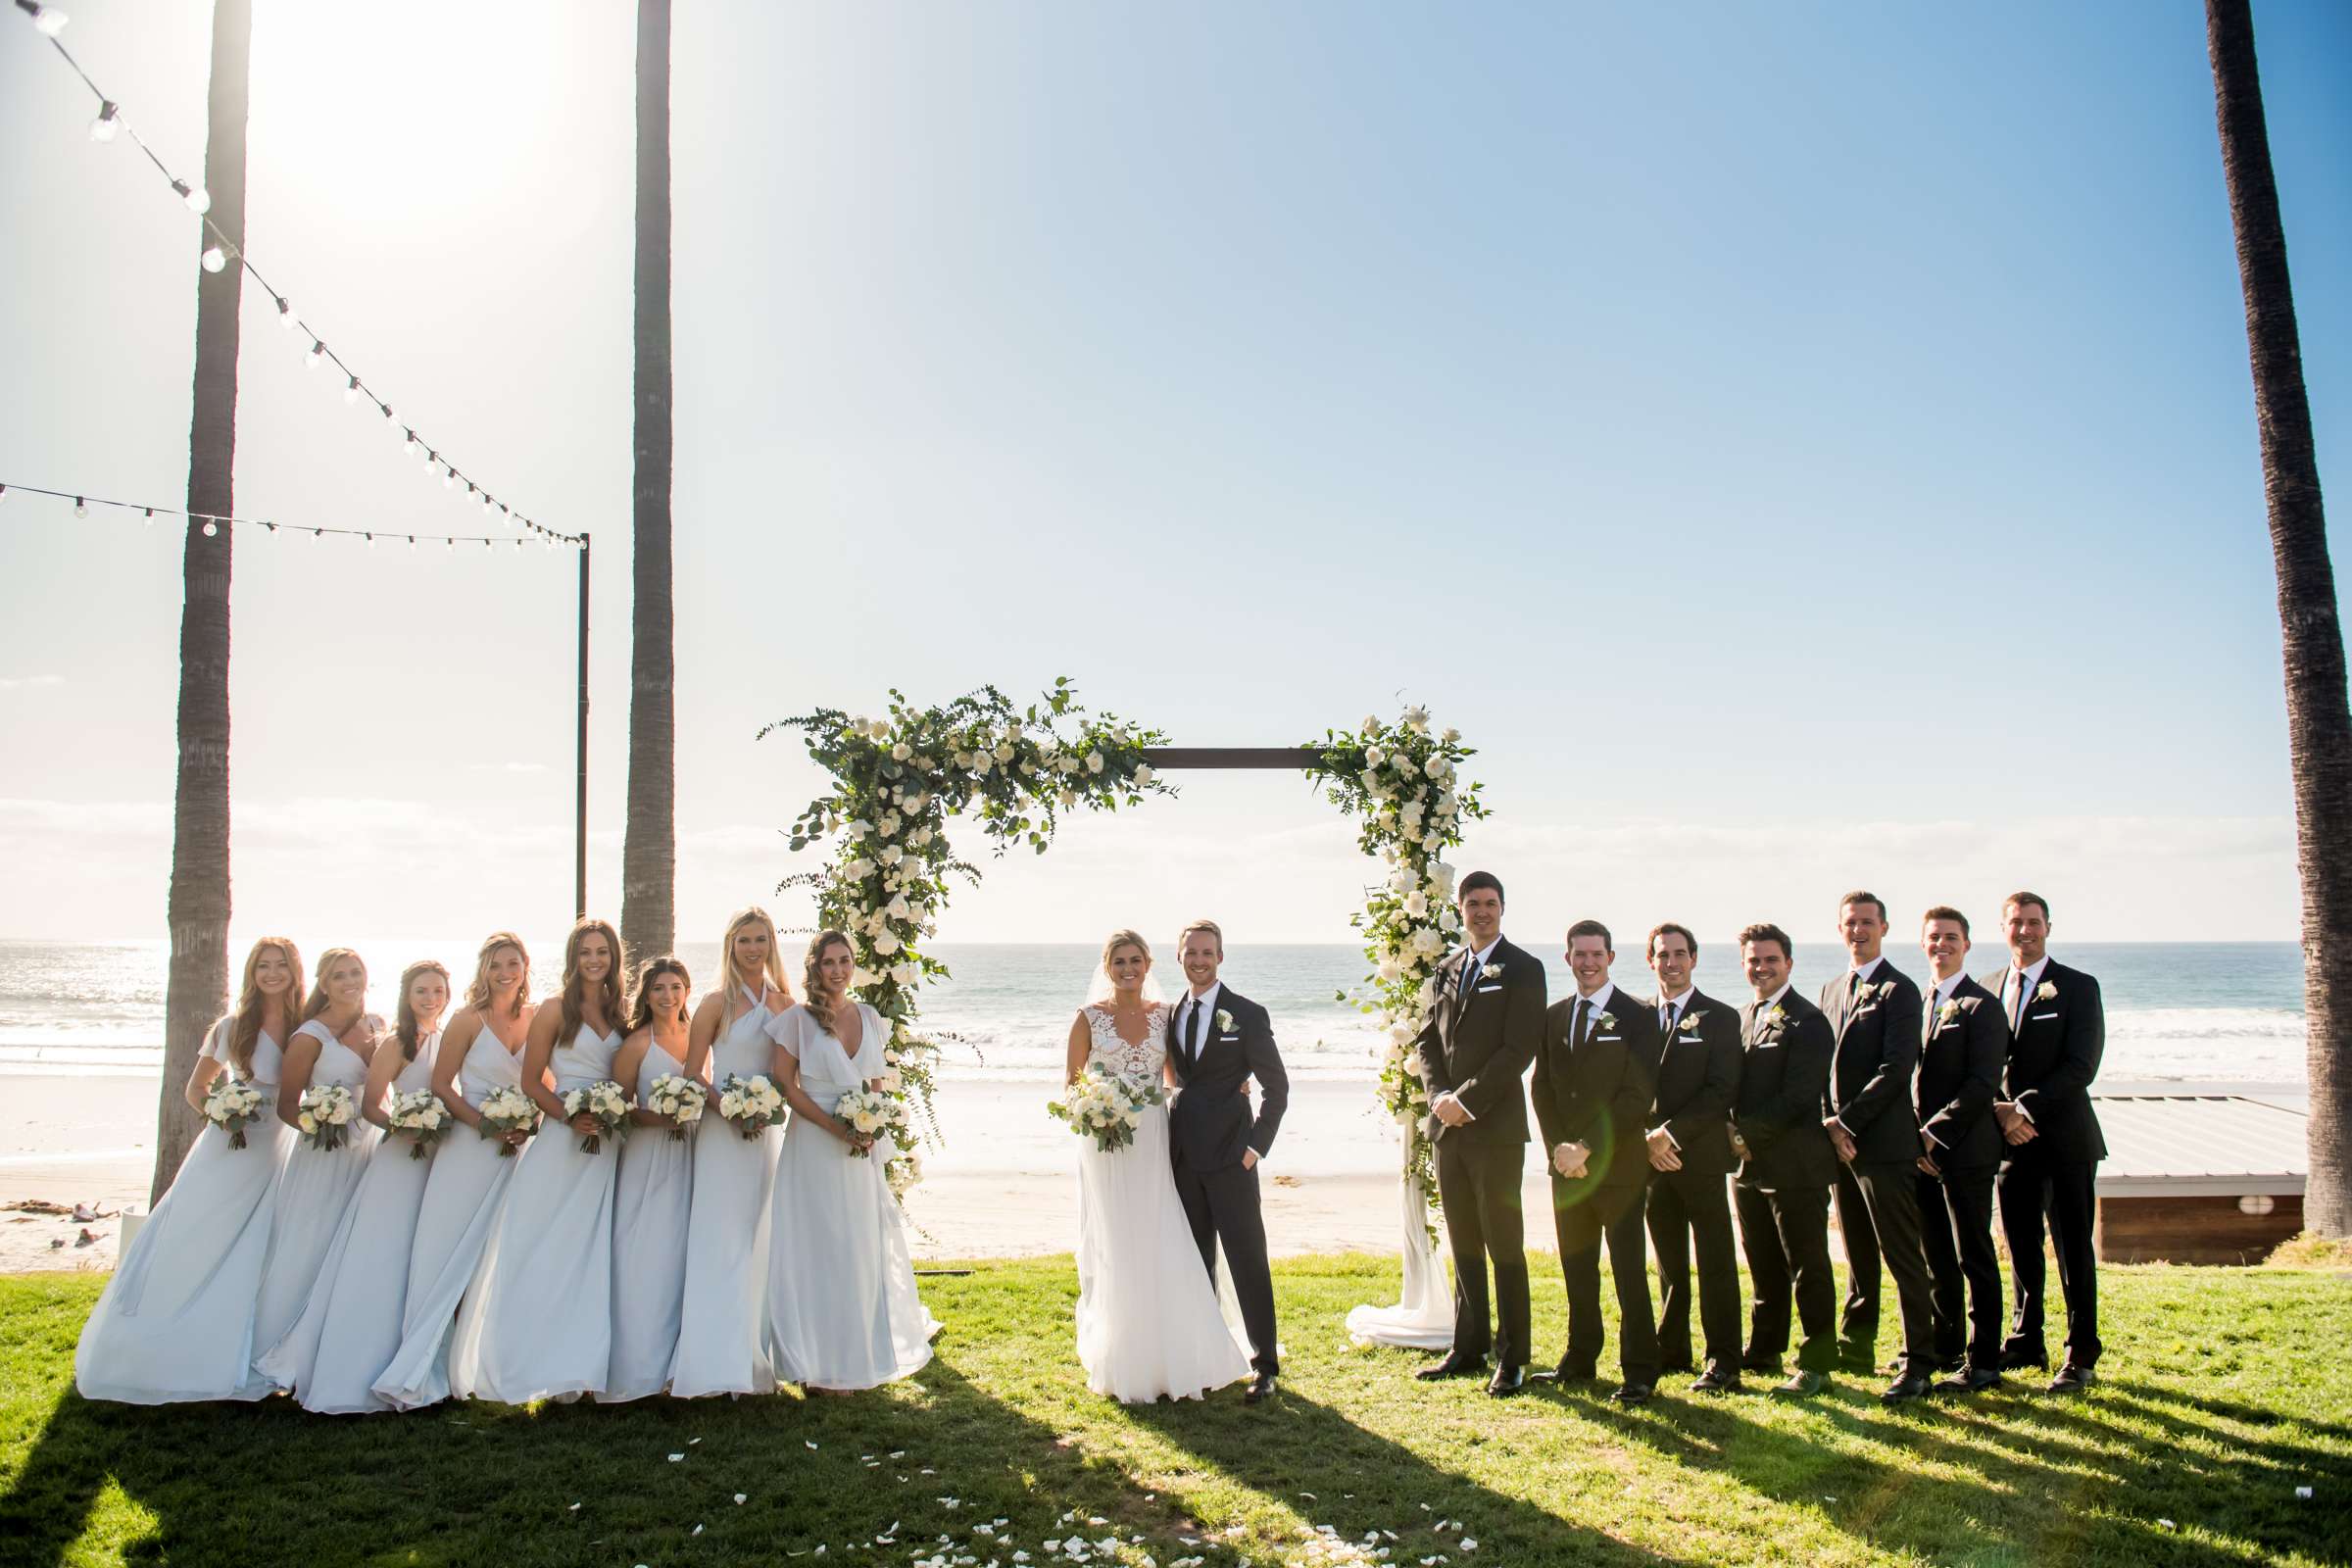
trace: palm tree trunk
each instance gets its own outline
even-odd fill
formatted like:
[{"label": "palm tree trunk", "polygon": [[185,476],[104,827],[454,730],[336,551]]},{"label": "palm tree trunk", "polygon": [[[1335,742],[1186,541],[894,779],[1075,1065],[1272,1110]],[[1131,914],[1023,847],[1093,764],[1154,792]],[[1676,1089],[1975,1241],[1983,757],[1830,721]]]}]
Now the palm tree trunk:
[{"label": "palm tree trunk", "polygon": [[640,0],[638,15],[634,362],[633,612],[628,802],[623,865],[622,938],[631,956],[648,956],[670,952],[674,946],[675,797],[671,482],[673,438],[672,411],[669,114],[670,0]]},{"label": "palm tree trunk", "polygon": [[2352,1235],[2352,713],[2348,713],[2345,661],[2285,247],[2263,108],[2249,0],[2207,0],[2209,50],[2217,93],[2217,119],[2243,290],[2270,526],[2276,564],[2297,830],[2311,1102],[2306,1227],[2331,1238]]},{"label": "palm tree trunk", "polygon": [[[209,529],[203,518],[232,514],[242,270],[233,264],[217,274],[193,268],[199,284],[187,510],[191,512],[184,544],[174,831],[168,911],[171,940],[164,1064],[151,1199],[162,1197],[203,1125],[180,1093],[210,1025],[223,1007],[228,984],[229,860],[229,600],[233,528],[223,522]],[[242,247],[244,219],[251,0],[218,0],[214,14],[205,186],[212,196],[211,220],[232,244]]]}]

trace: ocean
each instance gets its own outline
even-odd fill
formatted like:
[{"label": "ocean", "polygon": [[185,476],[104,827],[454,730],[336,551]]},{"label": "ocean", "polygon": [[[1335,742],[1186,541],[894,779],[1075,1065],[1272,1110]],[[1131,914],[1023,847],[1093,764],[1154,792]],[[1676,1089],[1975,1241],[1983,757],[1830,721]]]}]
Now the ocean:
[{"label": "ocean", "polygon": [[[2306,1083],[2301,956],[2292,943],[2084,944],[2053,948],[2054,956],[2100,979],[2109,1030],[2101,1085],[2185,1083],[2299,1088]],[[0,939],[0,1073],[152,1074],[161,1063],[168,949],[164,940],[62,944]],[[946,1045],[945,1075],[950,1081],[1047,1082],[1060,1073],[1067,1028],[1093,978],[1098,950],[1086,944],[943,944],[935,951],[955,973],[926,996],[925,1024]],[[1271,1009],[1287,1065],[1300,1079],[1370,1082],[1381,1042],[1371,1021],[1335,998],[1364,976],[1362,954],[1350,945],[1236,946],[1224,968],[1229,983]],[[434,956],[448,964],[460,990],[472,970],[470,942],[384,940],[355,944],[371,965],[371,1005],[389,1017],[400,967],[417,957]],[[1729,1003],[1745,997],[1729,944],[1702,939],[1699,987]],[[1815,944],[1796,951],[1796,978],[1805,994],[1844,966],[1843,950]],[[559,937],[533,941],[535,991],[552,991],[562,951]],[[701,986],[715,976],[716,945],[688,942],[679,953]],[[1621,985],[1640,996],[1650,994],[1650,977],[1638,958],[1626,954],[1615,971]],[[1546,944],[1553,996],[1568,994],[1570,982],[1555,946]],[[1977,948],[1972,973],[1996,966],[2002,950],[1988,943]],[[1909,951],[1888,955],[1915,979],[1927,972],[1920,955]],[[1165,984],[1173,992],[1182,978],[1163,955]],[[298,938],[308,962],[326,945]]]}]

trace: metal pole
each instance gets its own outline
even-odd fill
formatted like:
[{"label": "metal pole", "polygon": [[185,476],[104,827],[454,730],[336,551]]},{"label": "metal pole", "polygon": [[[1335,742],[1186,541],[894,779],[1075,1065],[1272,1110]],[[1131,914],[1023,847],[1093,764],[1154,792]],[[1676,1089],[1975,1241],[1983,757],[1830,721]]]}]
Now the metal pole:
[{"label": "metal pole", "polygon": [[590,535],[583,531],[579,553],[577,631],[577,662],[578,667],[575,809],[575,919],[587,914],[587,830],[589,690],[589,622],[591,545]]},{"label": "metal pole", "polygon": [[1319,764],[1323,754],[1318,748],[1146,748],[1142,755],[1146,762],[1158,769],[1266,769],[1302,770]]}]

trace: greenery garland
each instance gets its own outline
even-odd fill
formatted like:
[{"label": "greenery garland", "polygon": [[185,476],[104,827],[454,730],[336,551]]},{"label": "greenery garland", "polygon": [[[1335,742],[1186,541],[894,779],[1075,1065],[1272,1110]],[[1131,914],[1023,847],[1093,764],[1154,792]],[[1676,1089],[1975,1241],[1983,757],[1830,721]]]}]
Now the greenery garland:
[{"label": "greenery garland", "polygon": [[1478,783],[1461,780],[1458,766],[1474,754],[1450,727],[1433,736],[1426,709],[1412,706],[1392,726],[1368,715],[1356,732],[1331,731],[1311,747],[1322,755],[1308,775],[1326,785],[1329,800],[1359,821],[1358,846],[1389,868],[1385,881],[1367,890],[1366,905],[1349,922],[1366,937],[1365,954],[1374,970],[1354,993],[1339,992],[1339,1000],[1382,1018],[1389,1034],[1378,1082],[1383,1108],[1405,1130],[1404,1172],[1419,1181],[1433,1209],[1439,1204],[1432,1145],[1424,1129],[1430,1108],[1413,1047],[1435,1002],[1438,967],[1460,928],[1453,893],[1455,869],[1443,856],[1460,843],[1463,823],[1488,816]]},{"label": "greenery garland", "polygon": [[809,756],[834,778],[834,788],[803,808],[789,832],[793,852],[830,842],[833,859],[823,870],[795,874],[779,885],[813,888],[819,926],[847,932],[857,953],[856,994],[889,1022],[883,1089],[909,1105],[909,1134],[889,1165],[890,1186],[901,1196],[921,1177],[917,1133],[940,1141],[934,1102],[939,1045],[915,1032],[921,985],[950,975],[947,966],[925,951],[955,874],[978,884],[979,868],[956,856],[946,836],[949,818],[969,816],[1002,854],[1019,843],[1044,853],[1063,812],[1140,806],[1147,794],[1174,793],[1142,759],[1146,748],[1164,744],[1165,736],[1081,708],[1066,676],[1038,702],[1020,710],[991,685],[940,707],[916,710],[894,688],[886,717],[872,718],[827,708],[762,727],[804,730]]}]

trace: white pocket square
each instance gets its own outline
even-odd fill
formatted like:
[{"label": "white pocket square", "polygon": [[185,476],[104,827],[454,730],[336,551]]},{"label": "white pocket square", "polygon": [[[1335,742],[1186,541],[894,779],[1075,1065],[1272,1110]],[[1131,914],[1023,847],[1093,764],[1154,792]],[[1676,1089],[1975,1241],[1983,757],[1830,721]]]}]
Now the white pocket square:
[{"label": "white pocket square", "polygon": [[2044,1021],[2055,1020],[2059,1015],[2053,1011],[2045,1013],[2030,1015],[2029,1021]]}]

